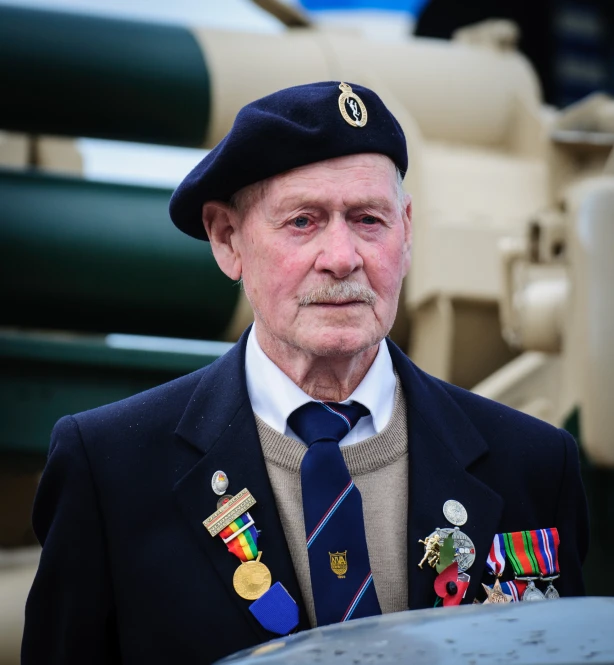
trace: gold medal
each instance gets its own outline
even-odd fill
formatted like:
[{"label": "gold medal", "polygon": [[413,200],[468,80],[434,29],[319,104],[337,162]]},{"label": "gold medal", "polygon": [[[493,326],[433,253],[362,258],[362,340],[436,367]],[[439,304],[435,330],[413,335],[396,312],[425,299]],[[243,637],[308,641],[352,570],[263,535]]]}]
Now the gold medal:
[{"label": "gold medal", "polygon": [[255,600],[261,597],[271,587],[271,574],[269,570],[260,560],[262,552],[258,552],[256,560],[247,561],[242,563],[236,570],[233,577],[233,585],[235,590],[239,596],[247,600]]}]

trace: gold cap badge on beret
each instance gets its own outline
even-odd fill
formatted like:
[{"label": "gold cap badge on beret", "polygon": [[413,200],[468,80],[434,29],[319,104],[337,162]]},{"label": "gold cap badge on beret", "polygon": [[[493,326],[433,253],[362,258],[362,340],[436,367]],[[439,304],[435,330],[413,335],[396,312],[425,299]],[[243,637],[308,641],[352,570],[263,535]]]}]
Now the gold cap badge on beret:
[{"label": "gold cap badge on beret", "polygon": [[352,90],[351,86],[341,81],[339,88],[342,92],[338,99],[339,109],[344,120],[353,127],[364,127],[367,122],[367,110],[362,100]]}]

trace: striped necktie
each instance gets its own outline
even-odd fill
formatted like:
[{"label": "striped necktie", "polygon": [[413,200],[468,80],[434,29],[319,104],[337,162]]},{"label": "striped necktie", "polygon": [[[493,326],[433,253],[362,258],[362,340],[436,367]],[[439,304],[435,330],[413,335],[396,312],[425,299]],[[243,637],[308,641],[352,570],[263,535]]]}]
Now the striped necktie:
[{"label": "striped necktie", "polygon": [[366,540],[361,496],[350,475],[338,445],[340,440],[352,429],[361,417],[370,414],[367,408],[355,402],[349,405],[330,402],[309,402],[293,412],[288,419],[288,423],[295,433],[307,444],[308,448],[301,465],[301,479],[303,507],[312,589],[318,626],[347,621],[351,619],[381,614],[370,566]]}]

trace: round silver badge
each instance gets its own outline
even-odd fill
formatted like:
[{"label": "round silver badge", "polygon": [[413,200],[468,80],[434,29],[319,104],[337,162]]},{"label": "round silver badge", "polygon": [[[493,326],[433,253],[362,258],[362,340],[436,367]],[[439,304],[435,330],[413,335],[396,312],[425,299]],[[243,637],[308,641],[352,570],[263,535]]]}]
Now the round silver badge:
[{"label": "round silver badge", "polygon": [[212,478],[211,485],[214,492],[219,496],[224,495],[228,488],[229,482],[227,475],[222,471],[216,471]]},{"label": "round silver badge", "polygon": [[447,500],[443,506],[443,512],[446,519],[452,524],[458,526],[462,526],[467,522],[468,516],[467,512],[463,505],[457,501],[453,500]]},{"label": "round silver badge", "polygon": [[475,551],[475,547],[471,539],[457,527],[451,528],[438,528],[429,536],[439,535],[440,543],[442,543],[448,535],[452,534],[455,550],[455,559],[458,564],[458,568],[459,572],[465,572],[473,565],[476,556]]}]

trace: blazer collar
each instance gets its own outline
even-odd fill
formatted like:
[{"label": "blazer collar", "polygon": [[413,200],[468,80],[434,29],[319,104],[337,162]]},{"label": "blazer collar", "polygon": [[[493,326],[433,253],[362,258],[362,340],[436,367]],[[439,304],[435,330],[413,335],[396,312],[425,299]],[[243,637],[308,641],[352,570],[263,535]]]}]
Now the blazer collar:
[{"label": "blazer collar", "polygon": [[489,452],[487,443],[446,389],[444,383],[419,370],[396,345],[389,341],[390,352],[404,389],[408,407],[409,492],[408,556],[409,604],[411,609],[432,607],[436,599],[433,585],[437,572],[426,565],[421,569],[417,566],[424,554],[424,546],[418,542],[433,532],[438,527],[453,527],[444,517],[442,509],[445,501],[451,498],[458,501],[467,509],[468,521],[459,528],[470,537],[475,547],[475,562],[467,572],[472,578],[463,602],[473,602],[486,567],[486,559],[501,517],[503,502],[500,496],[471,473],[470,466]]},{"label": "blazer collar", "polygon": [[246,388],[244,362],[247,330],[236,345],[221,358],[205,369],[203,375],[176,429],[175,433],[202,453],[195,465],[173,488],[176,500],[213,568],[222,580],[260,642],[273,637],[257,623],[249,611],[250,602],[239,597],[233,589],[232,580],[239,563],[238,559],[228,551],[220,537],[211,537],[202,524],[203,520],[216,510],[217,497],[211,489],[211,479],[216,471],[221,470],[227,474],[230,482],[229,492],[233,494],[247,487],[257,502],[250,512],[260,533],[258,547],[263,552],[262,561],[271,571],[273,582],[281,582],[299,606],[300,629],[309,628],[306,612],[280,520],[261,449],[256,424]]}]

